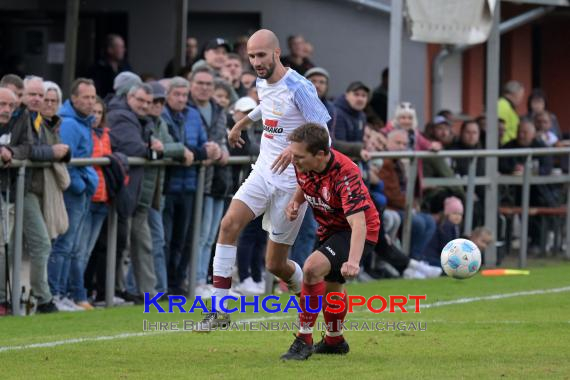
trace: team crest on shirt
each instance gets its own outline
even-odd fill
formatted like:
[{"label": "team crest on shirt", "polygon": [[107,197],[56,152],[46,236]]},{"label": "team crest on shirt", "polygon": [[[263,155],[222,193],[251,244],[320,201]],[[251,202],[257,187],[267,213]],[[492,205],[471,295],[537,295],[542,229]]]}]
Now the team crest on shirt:
[{"label": "team crest on shirt", "polygon": [[321,192],[322,197],[324,198],[326,202],[329,202],[330,198],[330,194],[328,188],[324,186]]},{"label": "team crest on shirt", "polygon": [[272,112],[273,114],[277,116],[283,116],[283,102],[278,102],[274,100],[273,99],[272,105],[273,103]]}]

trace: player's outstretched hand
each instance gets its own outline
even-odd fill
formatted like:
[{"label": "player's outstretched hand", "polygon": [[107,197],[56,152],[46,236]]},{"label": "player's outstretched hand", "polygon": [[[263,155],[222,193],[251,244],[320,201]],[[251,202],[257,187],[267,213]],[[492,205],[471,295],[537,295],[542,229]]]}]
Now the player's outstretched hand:
[{"label": "player's outstretched hand", "polygon": [[276,172],[279,174],[283,173],[283,172],[289,165],[292,161],[292,156],[289,145],[283,151],[275,160],[270,168],[274,171],[272,172]]},{"label": "player's outstretched hand", "polygon": [[234,127],[229,131],[228,136],[228,144],[233,148],[242,148],[245,143],[245,142],[241,137],[241,130],[238,128]]},{"label": "player's outstretched hand", "polygon": [[341,272],[342,276],[346,279],[351,279],[355,278],[358,274],[360,270],[360,266],[358,264],[354,264],[347,261],[348,262],[344,262],[341,268]]},{"label": "player's outstretched hand", "polygon": [[286,215],[290,222],[291,221],[295,220],[298,218],[299,204],[297,201],[291,200],[288,204],[285,211]]}]

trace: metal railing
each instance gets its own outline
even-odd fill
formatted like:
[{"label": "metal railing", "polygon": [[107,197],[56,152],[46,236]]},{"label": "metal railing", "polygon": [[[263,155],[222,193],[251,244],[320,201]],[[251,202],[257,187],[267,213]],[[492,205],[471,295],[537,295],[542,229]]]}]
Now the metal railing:
[{"label": "metal railing", "polygon": [[[530,190],[530,184],[570,184],[570,175],[532,176],[532,157],[548,155],[564,155],[570,157],[570,148],[540,148],[538,149],[470,150],[430,152],[425,151],[417,152],[376,152],[371,154],[371,158],[382,158],[387,159],[406,158],[410,160],[410,169],[407,174],[406,205],[402,241],[404,252],[409,252],[411,233],[411,215],[413,211],[414,189],[417,175],[418,159],[431,158],[470,158],[468,176],[459,178],[424,178],[424,184],[431,186],[466,186],[465,225],[465,233],[471,232],[474,203],[474,190],[477,185],[490,186],[490,181],[485,177],[476,177],[476,163],[478,157],[509,157],[522,156],[526,157],[523,176],[499,176],[499,184],[522,185],[522,232],[519,256],[519,266],[526,267],[527,259],[528,225]],[[11,168],[18,168],[15,203],[12,301],[13,315],[22,315],[20,308],[23,224],[23,210],[26,168],[48,167],[52,164],[13,160]],[[198,256],[198,247],[201,225],[205,177],[205,166],[198,162],[198,177],[193,220],[191,260],[189,267],[189,296],[193,297],[195,293],[196,268]],[[108,307],[112,306],[115,290],[117,227],[117,216],[115,204],[111,204],[108,216],[106,296],[105,301]],[[103,166],[111,164],[109,158],[91,158],[87,159],[73,159],[68,165],[78,166],[99,165]],[[159,166],[176,165],[181,164],[170,160],[149,161],[141,158],[129,158],[129,165]],[[241,165],[255,162],[255,157],[251,156],[229,157],[228,165]],[[567,189],[566,238],[570,237],[570,185]],[[486,258],[486,264],[493,267],[496,263],[495,258]],[[565,257],[570,259],[570,245],[567,240]],[[484,211],[498,214],[498,209],[487,209]],[[496,231],[492,231],[494,236],[497,236]]]}]

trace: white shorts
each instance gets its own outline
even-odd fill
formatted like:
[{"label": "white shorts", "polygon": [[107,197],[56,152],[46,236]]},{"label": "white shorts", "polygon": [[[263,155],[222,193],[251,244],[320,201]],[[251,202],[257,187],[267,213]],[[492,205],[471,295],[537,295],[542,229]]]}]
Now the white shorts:
[{"label": "white shorts", "polygon": [[287,191],[277,188],[266,180],[259,172],[254,169],[235,194],[233,199],[237,199],[245,203],[257,217],[264,214],[263,221],[263,229],[268,231],[270,239],[274,242],[289,245],[293,245],[302,223],[307,205],[305,201],[299,210],[299,215],[297,219],[293,221],[289,221],[286,216],[285,210],[291,198],[295,194],[295,189]]}]

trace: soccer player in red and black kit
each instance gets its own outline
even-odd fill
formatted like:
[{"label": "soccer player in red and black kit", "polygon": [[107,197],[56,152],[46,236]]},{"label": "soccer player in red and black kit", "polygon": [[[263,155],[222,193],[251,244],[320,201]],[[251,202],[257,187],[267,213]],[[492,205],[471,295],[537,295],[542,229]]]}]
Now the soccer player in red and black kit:
[{"label": "soccer player in red and black kit", "polygon": [[[347,312],[337,313],[327,312],[326,294],[330,292],[343,293],[342,299],[346,302],[346,292],[343,288],[344,280],[356,277],[360,269],[360,260],[365,252],[372,252],[379,236],[380,222],[379,215],[371,199],[357,166],[352,160],[340,153],[329,148],[329,135],[320,125],[308,123],[297,128],[288,137],[298,184],[296,193],[286,208],[286,216],[292,220],[297,219],[300,206],[307,201],[312,208],[319,226],[317,233],[319,240],[319,247],[307,259],[303,268],[304,275],[300,305],[303,312],[299,314],[301,328],[288,352],[280,358],[284,360],[306,360],[312,353],[335,354],[346,354],[349,350],[348,344],[344,339],[340,326]],[[312,311],[319,307],[319,295],[323,299],[322,308],[327,329],[324,339],[313,347],[312,329],[319,314],[307,312],[306,303]]]}]

